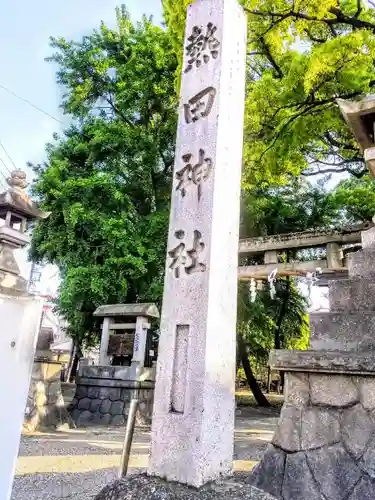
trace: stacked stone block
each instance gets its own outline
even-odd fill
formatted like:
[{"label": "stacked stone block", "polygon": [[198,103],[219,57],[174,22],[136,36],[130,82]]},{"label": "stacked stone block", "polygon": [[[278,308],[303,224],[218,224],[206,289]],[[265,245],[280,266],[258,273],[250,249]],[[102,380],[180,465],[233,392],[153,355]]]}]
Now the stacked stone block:
[{"label": "stacked stone block", "polygon": [[[75,396],[71,404],[71,414],[73,419],[78,426],[93,425],[107,425],[120,426],[125,424],[129,409],[131,400],[134,395],[134,385],[123,383],[124,387],[115,387],[95,386],[80,384],[77,385]],[[139,424],[150,424],[152,414],[153,392],[153,388],[146,388],[138,390],[138,397],[140,401],[138,411],[137,420]]]},{"label": "stacked stone block", "polygon": [[149,425],[151,421],[153,402],[155,372],[154,368],[138,368],[115,366],[84,366],[79,369],[79,374],[76,379],[76,393],[70,407],[72,418],[78,426],[93,425],[124,425],[128,414],[131,399],[135,398],[139,400],[137,419],[138,425]]},{"label": "stacked stone block", "polygon": [[274,351],[269,359],[272,369],[286,371],[285,401],[273,440],[263,459],[250,476],[248,482],[283,500],[373,500],[375,496],[375,267],[375,227],[363,233],[363,250],[353,254],[349,260],[349,279],[330,283],[330,312],[311,314],[311,329],[310,350],[306,352],[290,351]]},{"label": "stacked stone block", "polygon": [[264,458],[251,477],[251,482],[280,499],[319,499],[366,500],[375,497],[375,377],[368,377],[337,375],[326,375],[291,372],[287,374],[286,397],[277,429],[272,442]]}]

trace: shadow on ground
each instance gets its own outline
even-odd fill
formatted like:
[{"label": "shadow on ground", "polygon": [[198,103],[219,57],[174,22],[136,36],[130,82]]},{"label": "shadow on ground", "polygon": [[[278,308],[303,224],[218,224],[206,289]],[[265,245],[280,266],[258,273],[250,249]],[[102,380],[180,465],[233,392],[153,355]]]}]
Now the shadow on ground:
[{"label": "shadow on ground", "polygon": [[[54,432],[24,436],[21,443],[12,496],[12,500],[59,500],[73,498],[77,500],[91,500],[103,486],[116,479],[121,454],[124,434],[124,428],[91,428],[85,429],[77,429],[64,432]],[[234,457],[234,469],[242,476],[249,473],[253,466],[259,461],[272,437],[278,417],[278,411],[274,409],[245,408],[237,410]],[[149,431],[145,429],[137,429],[134,439],[130,464],[130,473],[144,472],[147,466],[149,447]]]},{"label": "shadow on ground", "polygon": [[65,499],[84,500],[90,500],[107,484],[117,479],[117,467],[112,467],[98,471],[74,473],[29,474],[15,479],[11,500],[60,500]]}]

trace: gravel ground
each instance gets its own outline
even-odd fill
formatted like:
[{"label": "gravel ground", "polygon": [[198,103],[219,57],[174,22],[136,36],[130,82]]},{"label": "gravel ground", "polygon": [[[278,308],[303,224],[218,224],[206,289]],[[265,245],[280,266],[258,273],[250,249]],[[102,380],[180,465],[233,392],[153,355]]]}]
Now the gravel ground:
[{"label": "gravel ground", "polygon": [[[117,478],[117,469],[119,464],[123,439],[123,428],[90,428],[85,430],[77,430],[29,435],[22,438],[11,500],[60,500],[65,499],[90,500],[109,482]],[[278,417],[276,410],[261,410],[253,408],[239,411],[236,421],[236,435],[234,455],[234,468],[239,472],[249,471],[259,460],[272,436]],[[149,442],[149,431],[145,429],[137,429],[134,439],[129,473],[144,472],[147,466]]]}]

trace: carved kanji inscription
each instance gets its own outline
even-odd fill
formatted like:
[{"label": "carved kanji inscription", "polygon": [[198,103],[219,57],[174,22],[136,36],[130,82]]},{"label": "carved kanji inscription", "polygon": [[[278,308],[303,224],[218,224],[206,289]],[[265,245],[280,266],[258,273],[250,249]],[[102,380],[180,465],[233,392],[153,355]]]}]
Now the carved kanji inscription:
[{"label": "carved kanji inscription", "polygon": [[194,185],[197,187],[198,201],[201,199],[203,182],[207,180],[212,170],[213,165],[212,158],[206,157],[204,149],[199,149],[198,161],[194,163],[192,154],[185,154],[182,158],[184,164],[183,168],[176,172],[175,176],[178,182],[176,190],[180,190],[182,196],[184,197],[189,186]]},{"label": "carved kanji inscription", "polygon": [[[187,245],[182,241],[175,248],[168,252],[171,262],[169,268],[173,271],[176,278],[180,278],[182,270],[187,274],[191,274],[195,272],[204,272],[206,269],[206,265],[200,261],[200,256],[205,248],[205,244],[201,241],[202,237],[201,233],[195,229],[193,239],[193,244],[191,248],[187,250]],[[180,240],[184,240],[185,236],[185,232],[181,230],[175,231],[175,237]]]},{"label": "carved kanji inscription", "polygon": [[194,66],[198,68],[203,64],[201,63],[207,64],[211,59],[217,59],[219,52],[220,42],[216,37],[217,28],[211,22],[207,24],[206,28],[197,26],[194,26],[191,34],[188,39],[188,43],[185,49],[188,58],[187,65],[184,72],[187,73],[192,70]]},{"label": "carved kanji inscription", "polygon": [[216,95],[216,90],[212,87],[208,87],[197,94],[188,101],[188,103],[184,104],[184,109],[185,119],[186,123],[196,122],[201,118],[207,117],[211,112]]}]

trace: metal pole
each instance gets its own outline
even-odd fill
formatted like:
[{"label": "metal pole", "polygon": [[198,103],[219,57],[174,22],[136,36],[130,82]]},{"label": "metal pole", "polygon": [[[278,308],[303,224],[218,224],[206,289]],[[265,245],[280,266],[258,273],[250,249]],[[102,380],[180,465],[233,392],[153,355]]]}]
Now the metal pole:
[{"label": "metal pole", "polygon": [[119,478],[125,477],[127,473],[132,443],[134,432],[136,417],[137,410],[139,402],[138,396],[136,393],[136,398],[131,400],[130,407],[128,415],[123,448],[120,466],[119,469]]}]

